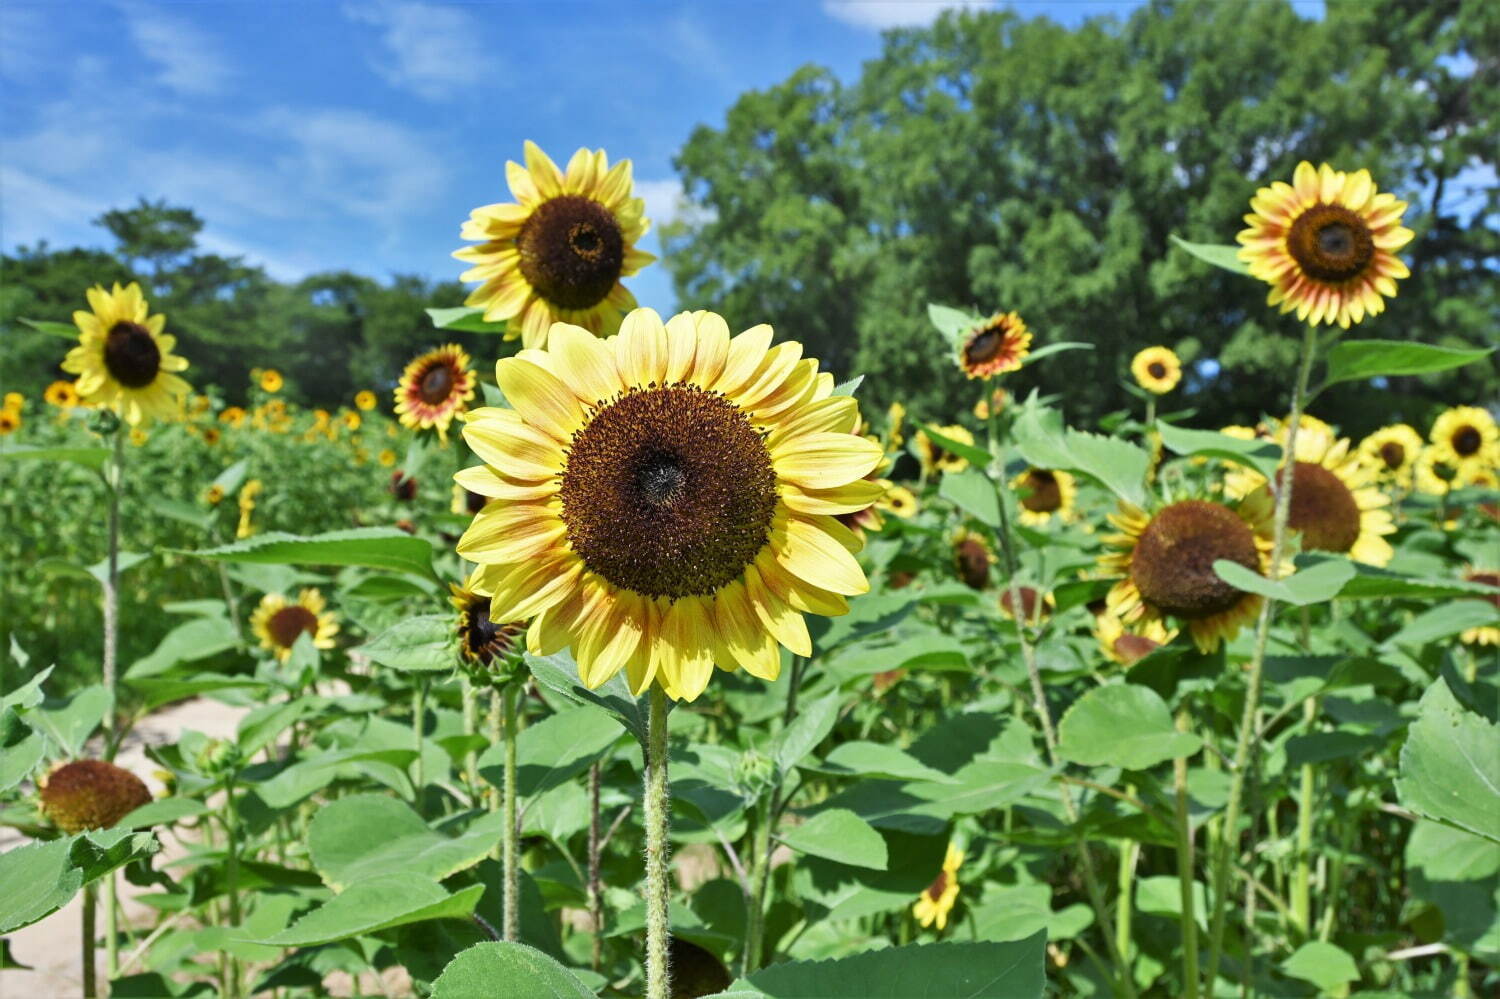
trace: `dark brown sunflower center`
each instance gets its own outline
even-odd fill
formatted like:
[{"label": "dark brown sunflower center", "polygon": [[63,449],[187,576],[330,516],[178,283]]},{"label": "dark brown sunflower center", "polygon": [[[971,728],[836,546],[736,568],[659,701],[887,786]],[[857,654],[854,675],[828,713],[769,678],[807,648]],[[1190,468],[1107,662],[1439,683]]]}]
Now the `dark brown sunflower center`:
[{"label": "dark brown sunflower center", "polygon": [[291,648],[296,642],[299,636],[304,633],[315,635],[318,627],[318,618],[313,612],[298,604],[291,604],[274,613],[267,622],[267,629],[274,643],[281,648]]},{"label": "dark brown sunflower center", "polygon": [[1150,362],[1147,368],[1148,373],[1152,378],[1161,379],[1167,375],[1167,370],[1165,365],[1161,361]]},{"label": "dark brown sunflower center", "polygon": [[103,353],[104,364],[114,379],[128,388],[141,388],[151,384],[160,370],[161,354],[156,342],[146,327],[134,322],[122,321],[115,324],[106,335]]},{"label": "dark brown sunflower center", "polygon": [[1405,446],[1395,441],[1387,441],[1380,446],[1379,453],[1381,458],[1387,469],[1394,470],[1402,467],[1406,458]]},{"label": "dark brown sunflower center", "polygon": [[1022,483],[1022,489],[1028,493],[1019,501],[1026,510],[1037,513],[1051,513],[1057,511],[1062,505],[1061,489],[1056,477],[1051,471],[1031,469]]},{"label": "dark brown sunflower center", "polygon": [[435,364],[424,373],[419,384],[419,395],[424,403],[435,406],[445,402],[451,395],[455,382],[452,369],[445,363],[440,362]]},{"label": "dark brown sunflower center", "polygon": [[476,514],[482,511],[488,501],[488,497],[465,489],[465,506],[468,512],[472,515]]},{"label": "dark brown sunflower center", "polygon": [[1304,548],[1336,552],[1348,552],[1360,534],[1361,516],[1359,507],[1351,491],[1334,472],[1317,464],[1298,461],[1295,465],[1288,526],[1301,532]]},{"label": "dark brown sunflower center", "polygon": [[581,195],[563,195],[546,200],[533,211],[516,238],[522,274],[542,299],[567,309],[588,309],[602,302],[618,281],[623,267],[625,248],[624,235],[613,213],[597,201]]},{"label": "dark brown sunflower center", "polygon": [[687,384],[632,391],[594,412],[570,447],[560,490],[568,541],[589,568],[616,586],[642,595],[676,597],[710,594],[738,578],[766,544],[777,501],[776,478],[765,443],[743,412],[720,396]]},{"label": "dark brown sunflower center", "polygon": [[946,889],[948,882],[948,872],[944,870],[939,872],[936,877],[926,890],[929,899],[935,902],[940,901]]},{"label": "dark brown sunflower center", "polygon": [[1138,540],[1131,559],[1130,576],[1144,599],[1164,612],[1186,619],[1206,618],[1234,607],[1244,594],[1219,578],[1213,569],[1214,562],[1223,558],[1259,573],[1259,554],[1251,528],[1233,511],[1221,504],[1198,500],[1185,500],[1165,507],[1152,518]]},{"label": "dark brown sunflower center", "polygon": [[1451,438],[1452,447],[1459,456],[1467,458],[1477,453],[1482,445],[1482,435],[1478,429],[1471,425],[1463,425],[1454,432]]},{"label": "dark brown sunflower center", "polygon": [[[1029,621],[1036,620],[1041,597],[1036,589],[1023,585],[1020,589],[1020,601],[1025,619]],[[1014,603],[1010,589],[1006,588],[1000,596],[1000,605],[1005,612],[1013,617],[1015,616]]]},{"label": "dark brown sunflower center", "polygon": [[1363,273],[1374,258],[1375,248],[1369,227],[1358,214],[1340,205],[1317,204],[1303,212],[1293,223],[1287,237],[1288,251],[1308,275],[1320,281],[1331,282],[1346,281]]},{"label": "dark brown sunflower center", "polygon": [[1160,643],[1148,637],[1126,633],[1114,640],[1113,650],[1128,665],[1134,663],[1160,647]]},{"label": "dark brown sunflower center", "polygon": [[969,537],[962,540],[956,545],[954,554],[956,567],[960,577],[966,585],[975,590],[981,590],[988,584],[990,571],[989,552],[977,538]]},{"label": "dark brown sunflower center", "polygon": [[981,331],[970,340],[965,349],[966,359],[971,365],[984,364],[997,358],[1005,347],[1006,339],[1004,329],[997,327],[991,327]]},{"label": "dark brown sunflower center", "polygon": [[465,654],[470,658],[487,666],[497,658],[503,658],[515,649],[517,640],[523,629],[521,625],[514,623],[497,624],[490,618],[490,599],[480,596],[471,600],[461,621],[460,636]]}]

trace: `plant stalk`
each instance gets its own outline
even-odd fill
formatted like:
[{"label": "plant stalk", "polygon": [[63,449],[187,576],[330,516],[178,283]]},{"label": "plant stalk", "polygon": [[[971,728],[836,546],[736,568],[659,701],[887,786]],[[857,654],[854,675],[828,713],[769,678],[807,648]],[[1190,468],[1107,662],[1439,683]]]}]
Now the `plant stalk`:
[{"label": "plant stalk", "polygon": [[[1199,992],[1198,943],[1194,891],[1194,847],[1189,808],[1190,800],[1187,784],[1187,756],[1179,756],[1174,761],[1174,777],[1177,863],[1180,892],[1180,915],[1179,920],[1183,963],[1182,980],[1184,991],[1183,999],[1198,999]],[[1177,715],[1177,727],[1180,732],[1189,731],[1189,715],[1184,709]]]},{"label": "plant stalk", "polygon": [[103,650],[102,663],[103,681],[108,697],[108,708],[104,717],[106,759],[112,761],[117,750],[117,707],[116,703],[118,658],[120,511],[124,471],[124,429],[117,426],[113,435],[113,457],[106,480],[108,488],[108,538],[107,569],[103,590]]},{"label": "plant stalk", "polygon": [[95,935],[97,923],[96,914],[97,901],[96,887],[91,884],[84,888],[81,923],[81,957],[83,985],[83,996],[87,999],[95,999],[98,995],[98,988],[95,953]]},{"label": "plant stalk", "polygon": [[590,817],[588,836],[588,864],[587,899],[590,917],[592,939],[591,946],[591,969],[597,972],[601,964],[603,931],[602,879],[600,867],[601,849],[600,808],[602,773],[601,764],[597,761],[590,766],[589,775]]},{"label": "plant stalk", "polygon": [[[463,714],[463,731],[466,736],[475,736],[478,732],[478,704],[477,691],[472,680],[465,676],[461,681],[462,710]],[[472,746],[465,751],[465,776],[471,799],[471,805],[477,807],[480,800],[480,780],[477,766],[478,750]]]},{"label": "plant stalk", "polygon": [[425,768],[423,748],[424,744],[426,700],[428,680],[423,676],[418,679],[413,692],[413,710],[412,725],[414,746],[416,753],[413,772],[414,796],[415,809],[420,816],[424,813]]},{"label": "plant stalk", "polygon": [[669,936],[668,902],[670,893],[668,826],[669,813],[667,715],[668,710],[667,697],[660,686],[653,684],[649,694],[648,735],[645,758],[646,771],[644,793],[646,896],[646,999],[670,999]]},{"label": "plant stalk", "polygon": [[504,806],[504,841],[502,865],[503,875],[503,917],[502,934],[506,941],[516,941],[519,935],[519,866],[516,769],[517,765],[516,746],[520,684],[511,681],[503,691],[504,731],[504,773],[503,780]]},{"label": "plant stalk", "polygon": [[[1296,863],[1291,894],[1291,905],[1295,927],[1306,937],[1311,937],[1312,931],[1310,885],[1311,881],[1313,806],[1315,779],[1312,764],[1304,764],[1300,769],[1300,784],[1295,858]],[[1308,698],[1304,703],[1304,717],[1310,733],[1315,722],[1317,711],[1316,698]]]}]

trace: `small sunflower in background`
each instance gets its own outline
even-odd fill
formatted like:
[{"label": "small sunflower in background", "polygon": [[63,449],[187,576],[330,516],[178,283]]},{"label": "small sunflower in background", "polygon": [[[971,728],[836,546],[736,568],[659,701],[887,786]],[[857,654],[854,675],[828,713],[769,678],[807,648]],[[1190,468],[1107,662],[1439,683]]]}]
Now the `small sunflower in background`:
[{"label": "small sunflower in background", "polygon": [[44,392],[43,396],[45,401],[52,406],[60,408],[71,408],[79,406],[81,401],[76,386],[72,381],[58,380],[50,384]]},{"label": "small sunflower in background", "polygon": [[916,515],[918,511],[918,502],[916,496],[909,488],[891,483],[875,506],[880,510],[889,512],[900,518],[908,519]]},{"label": "small sunflower in background", "polygon": [[1032,335],[1018,313],[1013,311],[1008,313],[996,313],[976,326],[966,334],[958,352],[958,365],[969,379],[987,379],[1003,373],[1018,370],[1029,352]]},{"label": "small sunflower in background", "polygon": [[635,246],[648,230],[644,200],[633,196],[631,161],[623,160],[611,167],[603,150],[578,149],[563,172],[533,141],[524,145],[525,166],[507,162],[507,180],[515,202],[476,207],[461,228],[461,238],[481,243],[454,251],[453,256],[472,265],[460,279],[482,283],[468,295],[465,304],[483,308],[485,321],[507,321],[506,339],[522,338],[526,349],[544,346],[551,324],[560,321],[580,326],[599,336],[613,334],[637,300],[620,282],[656,258]]},{"label": "small sunflower in background", "polygon": [[21,410],[8,407],[0,408],[0,435],[10,435],[20,430],[24,422]]},{"label": "small sunflower in background", "polygon": [[237,500],[239,511],[239,518],[236,531],[236,537],[242,539],[250,536],[254,533],[253,518],[257,498],[263,490],[263,483],[258,479],[249,479],[241,487]]},{"label": "small sunflower in background", "polygon": [[459,483],[455,482],[453,488],[449,511],[456,515],[471,517],[480,512],[488,501],[487,497],[469,490]]},{"label": "small sunflower in background", "polygon": [[377,395],[372,391],[368,390],[360,390],[354,397],[354,402],[357,409],[366,412],[373,410],[378,403]]},{"label": "small sunflower in background", "polygon": [[[916,441],[920,460],[924,473],[930,476],[935,473],[956,473],[968,468],[968,461],[961,456],[947,452],[922,430],[917,430]],[[963,444],[971,445],[975,442],[972,433],[965,427],[955,424],[934,428],[943,436]]]},{"label": "small sunflower in background", "polygon": [[262,647],[274,653],[278,660],[284,662],[288,660],[297,641],[304,634],[311,635],[315,649],[329,649],[334,647],[334,637],[340,630],[334,615],[326,610],[326,603],[321,593],[315,588],[303,588],[295,601],[291,601],[281,594],[266,594],[252,614],[250,624]]},{"label": "small sunflower in background", "polygon": [[446,432],[454,416],[464,411],[475,394],[476,380],[468,354],[456,344],[448,344],[421,355],[409,362],[398,381],[395,391],[395,412],[401,424],[413,429],[435,428],[442,440],[446,441]]},{"label": "small sunflower in background", "polygon": [[128,438],[131,445],[138,447],[144,446],[149,440],[149,435],[147,431],[140,427],[133,427],[129,432]]},{"label": "small sunflower in background", "polygon": [[958,872],[965,859],[965,854],[954,845],[949,843],[941,870],[931,883],[922,893],[912,910],[913,915],[924,929],[935,925],[938,932],[944,930],[959,893]]},{"label": "small sunflower in background", "polygon": [[388,448],[382,450],[378,453],[377,460],[382,467],[392,467],[398,462],[398,454],[393,450]]},{"label": "small sunflower in background", "polygon": [[1414,466],[1424,447],[1424,442],[1416,430],[1405,423],[1384,426],[1370,434],[1359,445],[1359,454],[1374,471],[1378,480],[1395,485],[1403,489],[1411,487]]},{"label": "small sunflower in background", "polygon": [[[1018,587],[1020,602],[1026,623],[1034,626],[1040,623],[1042,619],[1051,615],[1056,605],[1055,600],[1051,593],[1041,593],[1033,587],[1023,585]],[[1015,619],[1014,602],[1010,586],[1002,586],[997,601],[1000,610],[1008,618]]]},{"label": "small sunflower in background", "polygon": [[246,420],[247,415],[244,409],[238,406],[229,406],[220,412],[218,418],[220,422],[233,428],[240,428]]},{"label": "small sunflower in background", "polygon": [[991,567],[996,559],[988,541],[981,535],[961,527],[954,537],[951,545],[953,562],[958,577],[971,589],[983,591],[989,583]]},{"label": "small sunflower in background", "polygon": [[983,398],[976,402],[973,408],[973,413],[977,419],[983,421],[988,420],[993,413],[998,413],[1003,410],[1008,398],[1007,392],[1003,388],[995,387],[987,398]]},{"label": "small sunflower in background", "polygon": [[1492,415],[1481,407],[1464,406],[1450,408],[1439,415],[1433,425],[1429,438],[1439,460],[1455,465],[1482,460],[1486,451],[1494,447],[1500,439],[1500,432]]},{"label": "small sunflower in background", "polygon": [[192,388],[176,373],[188,368],[187,360],[172,353],[177,338],[163,332],[166,320],[162,314],[152,315],[137,283],[123,287],[116,283],[110,292],[97,285],[86,292],[91,311],[74,311],[73,320],[80,332],[80,343],[69,351],[61,366],[63,370],[79,376],[74,387],[85,402],[109,408],[134,428],[150,419],[169,420],[179,417],[184,400]]},{"label": "small sunflower in background", "polygon": [[261,389],[268,393],[278,393],[284,386],[284,378],[277,369],[264,369],[259,372],[258,381]]},{"label": "small sunflower in background", "polygon": [[1,407],[5,410],[21,411],[24,407],[25,403],[25,396],[18,392],[13,391],[5,393]]},{"label": "small sunflower in background", "polygon": [[[1495,589],[1488,599],[1480,595],[1477,599],[1486,600],[1500,610],[1500,570],[1490,569],[1477,569],[1471,567],[1464,572],[1463,579],[1468,582],[1484,584]],[[1500,625],[1487,625],[1465,630],[1459,637],[1463,644],[1493,646],[1500,645]]]},{"label": "small sunflower in background", "polygon": [[1131,364],[1131,373],[1140,387],[1154,394],[1161,395],[1170,392],[1179,384],[1182,374],[1181,362],[1175,352],[1164,346],[1152,346],[1139,351],[1133,358]]},{"label": "small sunflower in background", "polygon": [[205,503],[211,506],[216,506],[225,498],[225,490],[223,486],[217,483],[210,485],[204,494],[204,499]]},{"label": "small sunflower in background", "polygon": [[201,431],[201,438],[208,446],[213,446],[219,443],[221,439],[221,433],[216,427],[208,426]]},{"label": "small sunflower in background", "polygon": [[1126,503],[1108,519],[1121,533],[1103,538],[1107,549],[1100,557],[1100,567],[1107,575],[1122,576],[1107,595],[1107,609],[1130,628],[1165,617],[1177,618],[1187,628],[1200,652],[1211,653],[1257,615],[1264,598],[1240,590],[1219,578],[1212,565],[1220,559],[1228,560],[1262,576],[1269,572],[1273,529],[1273,505],[1267,492],[1259,489],[1233,506],[1211,500],[1183,499],[1149,513]]},{"label": "small sunflower in background", "polygon": [[1316,169],[1306,160],[1295,168],[1292,185],[1280,181],[1259,190],[1251,202],[1252,213],[1243,216],[1249,227],[1238,234],[1239,258],[1247,264],[1252,275],[1272,285],[1267,302],[1284,313],[1295,309],[1299,321],[1334,324],[1344,328],[1384,311],[1385,299],[1397,295],[1395,280],[1409,276],[1409,269],[1395,254],[1415,236],[1400,224],[1407,204],[1389,193],[1378,193],[1367,169],[1345,174],[1325,164]]},{"label": "small sunflower in background", "polygon": [[351,432],[357,431],[361,428],[363,420],[358,411],[352,410],[342,410],[340,413],[340,420],[345,428]]},{"label": "small sunflower in background", "polygon": [[899,449],[905,440],[904,428],[906,413],[906,407],[899,401],[895,401],[890,404],[887,413],[886,431],[883,442],[886,452],[893,452]]},{"label": "small sunflower in background", "polygon": [[1096,616],[1093,634],[1107,657],[1115,662],[1128,667],[1171,641],[1178,634],[1177,629],[1168,628],[1160,618],[1143,620],[1128,629],[1120,618],[1106,609]]},{"label": "small sunflower in background", "polygon": [[464,585],[450,584],[450,602],[458,612],[456,624],[460,652],[467,663],[487,667],[524,651],[525,622],[496,623],[490,619],[490,598],[474,591],[467,581]]},{"label": "small sunflower in background", "polygon": [[1062,523],[1073,519],[1077,487],[1075,478],[1067,471],[1029,468],[1012,480],[1011,485],[1019,497],[1018,519],[1023,524],[1030,526],[1045,526],[1055,517]]}]

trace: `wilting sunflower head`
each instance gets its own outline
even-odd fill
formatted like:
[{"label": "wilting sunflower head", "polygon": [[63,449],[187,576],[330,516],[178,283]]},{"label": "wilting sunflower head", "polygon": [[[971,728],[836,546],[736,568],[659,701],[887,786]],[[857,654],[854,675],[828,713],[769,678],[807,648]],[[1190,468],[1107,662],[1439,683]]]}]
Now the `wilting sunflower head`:
[{"label": "wilting sunflower head", "polygon": [[172,353],[177,338],[164,333],[165,316],[149,314],[148,305],[137,283],[125,287],[115,284],[110,292],[97,285],[86,292],[91,311],[74,311],[73,320],[80,332],[80,343],[69,351],[61,366],[63,370],[78,375],[75,387],[84,402],[109,408],[133,427],[151,419],[170,420],[180,416],[183,402],[192,388],[175,373],[187,369],[187,360]]},{"label": "wilting sunflower head", "polygon": [[950,842],[941,870],[930,885],[925,889],[913,907],[913,914],[923,928],[935,925],[938,932],[944,929],[959,892],[958,872],[965,858],[965,854]]},{"label": "wilting sunflower head", "polygon": [[[961,472],[968,467],[968,460],[960,456],[947,452],[923,430],[918,430],[916,438],[920,461],[924,470],[930,475],[938,472],[953,473]],[[974,441],[972,433],[963,425],[948,425],[935,428],[939,433],[951,440],[972,445]]]},{"label": "wilting sunflower head", "polygon": [[1414,465],[1424,446],[1423,438],[1411,427],[1405,423],[1386,426],[1374,432],[1362,441],[1359,448],[1360,455],[1379,481],[1392,483],[1403,488],[1410,487]]},{"label": "wilting sunflower head", "polygon": [[466,352],[456,344],[449,344],[419,356],[406,366],[395,390],[395,411],[402,425],[415,429],[435,428],[443,441],[453,418],[464,410],[475,394],[476,379]]},{"label": "wilting sunflower head", "polygon": [[1409,269],[1394,254],[1413,238],[1413,232],[1400,224],[1407,205],[1388,193],[1378,193],[1367,169],[1345,174],[1324,164],[1317,169],[1304,160],[1295,170],[1292,185],[1280,181],[1259,190],[1251,202],[1252,213],[1243,216],[1249,227],[1238,234],[1239,258],[1247,264],[1252,275],[1271,284],[1268,303],[1315,325],[1335,322],[1344,329],[1384,310],[1384,299],[1396,295],[1395,279],[1408,277]]},{"label": "wilting sunflower head", "polygon": [[334,647],[334,637],[340,629],[333,613],[326,611],[326,602],[318,590],[304,587],[294,602],[279,594],[266,594],[252,615],[250,624],[262,647],[270,651],[281,661],[287,661],[302,634],[311,635],[315,649],[328,649]]},{"label": "wilting sunflower head", "polygon": [[502,663],[524,651],[523,639],[526,629],[525,622],[496,623],[490,616],[491,599],[476,592],[467,583],[462,586],[450,583],[450,601],[457,612],[456,626],[460,652],[466,663],[486,668]]},{"label": "wilting sunflower head", "polygon": [[1440,459],[1454,465],[1459,465],[1482,460],[1486,452],[1500,442],[1500,431],[1493,417],[1485,408],[1466,406],[1451,408],[1443,412],[1434,423],[1429,438]]},{"label": "wilting sunflower head", "polygon": [[617,331],[623,314],[635,306],[635,299],[620,282],[656,258],[635,246],[648,230],[643,199],[633,196],[630,160],[622,160],[611,167],[604,150],[579,149],[562,172],[534,142],[525,142],[525,166],[507,162],[507,179],[515,202],[476,207],[461,228],[461,238],[480,242],[453,252],[454,257],[472,265],[460,278],[481,283],[467,298],[467,305],[483,307],[485,320],[508,321],[507,338],[522,337],[525,348],[542,347],[552,323],[563,320],[602,336]]},{"label": "wilting sunflower head", "polygon": [[362,390],[357,392],[354,398],[354,403],[358,410],[367,412],[373,410],[376,406],[378,401],[375,393],[369,390]]},{"label": "wilting sunflower head", "polygon": [[1128,667],[1160,647],[1169,643],[1177,634],[1176,629],[1168,629],[1161,619],[1143,619],[1128,628],[1120,618],[1107,610],[1096,616],[1094,634],[1106,656],[1117,663]]},{"label": "wilting sunflower head", "polygon": [[1070,473],[1059,470],[1029,468],[1013,479],[1011,484],[1019,498],[1019,521],[1030,526],[1043,526],[1055,517],[1062,521],[1071,520],[1074,514],[1074,504],[1077,492],[1076,481]]},{"label": "wilting sunflower head", "polygon": [[58,766],[39,785],[40,808],[47,818],[66,833],[73,834],[89,830],[111,828],[129,813],[151,801],[151,794],[143,781],[131,772],[106,761],[96,760],[77,760]]},{"label": "wilting sunflower head", "polygon": [[957,362],[969,379],[986,379],[1002,373],[1018,370],[1029,352],[1032,335],[1019,315],[1014,311],[1007,313],[996,313],[976,326],[965,335],[959,348]]},{"label": "wilting sunflower head", "polygon": [[626,318],[619,336],[603,341],[579,326],[554,324],[545,351],[525,350],[496,364],[497,382],[514,409],[480,409],[469,415],[463,437],[486,465],[459,472],[457,482],[491,500],[459,541],[458,554],[481,565],[473,587],[492,596],[492,619],[531,620],[527,646],[540,655],[571,647],[585,685],[595,687],[623,668],[638,693],[656,680],[671,697],[692,700],[704,689],[715,665],[771,679],[780,671],[779,643],[802,656],[812,648],[802,613],[834,615],[847,611],[846,596],[866,592],[869,586],[855,557],[860,541],[834,518],[873,505],[882,487],[864,478],[884,457],[880,446],[856,434],[860,415],[852,397],[832,395],[834,381],[792,341],[773,346],[770,326],[757,326],[731,339],[724,319],[712,313],[682,313],[664,325],[654,311],[640,308]]},{"label": "wilting sunflower head", "polygon": [[1155,394],[1164,394],[1173,390],[1180,381],[1182,372],[1181,363],[1175,352],[1165,346],[1152,346],[1139,351],[1131,361],[1131,373],[1141,387]]},{"label": "wilting sunflower head", "polygon": [[80,397],[74,382],[59,380],[50,384],[44,392],[44,400],[54,407],[65,408],[77,407],[80,403]]}]

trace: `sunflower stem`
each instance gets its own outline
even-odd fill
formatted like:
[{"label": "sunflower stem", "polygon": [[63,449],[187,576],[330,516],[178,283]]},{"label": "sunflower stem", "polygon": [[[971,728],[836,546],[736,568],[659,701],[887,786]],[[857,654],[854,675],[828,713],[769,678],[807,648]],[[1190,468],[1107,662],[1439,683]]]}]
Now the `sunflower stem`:
[{"label": "sunflower stem", "polygon": [[84,888],[81,919],[81,949],[80,953],[83,983],[83,996],[87,999],[95,999],[98,995],[95,951],[96,911],[97,903],[96,886],[91,884]]},{"label": "sunflower stem", "polygon": [[[1296,867],[1291,894],[1291,904],[1294,925],[1306,938],[1311,938],[1312,931],[1310,887],[1311,878],[1313,802],[1315,790],[1315,777],[1312,764],[1304,764],[1300,769],[1300,780],[1296,845]],[[1317,713],[1317,698],[1308,698],[1304,703],[1304,717],[1309,735],[1314,729]]]},{"label": "sunflower stem", "polygon": [[106,981],[112,981],[117,973],[119,964],[118,941],[118,917],[116,872],[110,871],[102,880],[102,899],[104,919],[105,963]]},{"label": "sunflower stem", "polygon": [[[1116,948],[1126,961],[1130,961],[1133,950],[1132,928],[1133,922],[1132,892],[1135,873],[1140,853],[1140,842],[1128,839],[1122,842],[1119,858],[1116,911]],[[1127,786],[1127,793],[1134,794],[1135,788]]]},{"label": "sunflower stem", "polygon": [[[1180,928],[1183,968],[1182,973],[1183,999],[1198,999],[1199,991],[1198,944],[1194,892],[1194,847],[1189,808],[1190,800],[1187,784],[1187,756],[1178,756],[1174,761],[1174,776],[1177,866],[1180,894]],[[1177,716],[1177,729],[1182,732],[1189,732],[1189,715],[1184,709]]]},{"label": "sunflower stem", "polygon": [[[478,708],[477,691],[473,682],[467,675],[461,678],[461,686],[463,729],[465,736],[475,736],[478,731]],[[479,775],[477,766],[478,750],[471,745],[465,752],[465,777],[471,798],[471,806],[478,807],[480,799]]]},{"label": "sunflower stem", "polygon": [[124,472],[124,433],[122,427],[116,427],[113,436],[113,458],[106,475],[108,490],[108,539],[107,570],[103,591],[103,652],[102,661],[103,681],[108,697],[108,708],[104,716],[106,759],[112,761],[117,750],[116,737],[117,728],[116,711],[119,599],[120,503]]},{"label": "sunflower stem", "polygon": [[[1238,845],[1238,830],[1263,680],[1263,668],[1275,601],[1265,597],[1257,622],[1252,654],[1248,669],[1246,695],[1233,762],[1230,791],[1225,810],[1221,834],[1217,842],[1212,872],[1213,894],[1206,987],[1206,994],[1213,995],[1222,956],[1230,883],[1231,861]],[[1316,354],[1317,339],[1315,329],[1309,324],[1305,329],[1283,453],[1282,468],[1278,470],[1273,527],[1273,543],[1268,575],[1272,581],[1279,579],[1287,545],[1287,530],[1294,477],[1290,470],[1294,467],[1297,438],[1312,365]]]},{"label": "sunflower stem", "polygon": [[601,848],[600,806],[601,802],[602,765],[597,761],[590,765],[589,777],[590,816],[587,847],[588,853],[587,898],[591,928],[591,969],[597,972],[602,960],[603,919],[602,882],[600,866]]},{"label": "sunflower stem", "polygon": [[668,783],[667,698],[659,684],[650,689],[648,715],[648,737],[645,756],[646,768],[644,794],[646,890],[646,999],[670,999],[669,936],[668,905],[669,900]]},{"label": "sunflower stem", "polygon": [[519,865],[516,780],[517,758],[516,742],[517,736],[519,683],[510,682],[503,693],[504,729],[504,772],[503,781],[504,805],[503,858],[502,862],[503,882],[503,920],[502,933],[505,941],[516,941],[519,934]]},{"label": "sunflower stem", "polygon": [[413,739],[416,756],[413,767],[414,802],[417,813],[422,816],[424,809],[423,805],[425,782],[425,772],[423,748],[425,723],[426,699],[428,680],[424,676],[418,679],[413,691],[412,722]]}]

